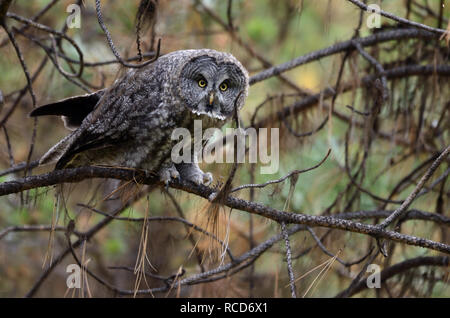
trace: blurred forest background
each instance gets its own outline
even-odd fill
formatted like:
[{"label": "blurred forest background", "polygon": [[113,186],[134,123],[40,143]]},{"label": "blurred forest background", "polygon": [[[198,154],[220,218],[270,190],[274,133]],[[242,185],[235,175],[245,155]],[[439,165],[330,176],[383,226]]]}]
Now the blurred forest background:
[{"label": "blurred forest background", "polygon": [[[260,175],[258,165],[241,164],[232,185],[260,183],[285,176],[293,170],[309,168],[319,163],[331,148],[331,154],[319,168],[298,175],[298,182],[289,177],[283,182],[260,188],[242,190],[232,194],[280,210],[317,216],[354,213],[350,220],[373,225],[382,222],[411,193],[432,163],[450,143],[449,37],[434,35],[397,39],[365,47],[365,52],[379,62],[373,63],[356,49],[346,50],[310,62],[252,85],[241,117],[245,126],[280,127],[280,169],[276,175]],[[297,297],[332,297],[347,289],[358,273],[367,278],[366,267],[369,261],[384,270],[412,259],[438,259],[444,263],[426,263],[404,268],[383,279],[380,289],[361,289],[350,294],[359,297],[450,297],[448,254],[400,243],[386,245],[387,257],[383,256],[375,239],[369,235],[323,227],[296,229],[289,237],[291,253],[286,263],[286,240],[278,240],[257,257],[223,272],[221,279],[206,278],[172,288],[175,282],[233,261],[226,255],[222,263],[207,256],[210,241],[186,224],[168,219],[150,222],[123,220],[111,221],[76,249],[79,256],[95,274],[119,289],[156,289],[137,297],[291,297],[293,284],[288,268],[291,262]],[[161,38],[161,54],[182,49],[209,48],[230,52],[254,75],[270,67],[350,39],[408,27],[382,17],[381,28],[371,29],[366,25],[367,12],[361,17],[362,10],[347,0],[261,0],[243,1],[187,0],[171,1],[159,0],[155,24],[141,30],[142,50],[153,56],[157,40]],[[0,297],[36,296],[41,297],[108,297],[121,295],[88,275],[84,277],[82,290],[67,290],[67,265],[75,262],[67,247],[64,231],[70,220],[75,220],[75,234],[90,230],[106,217],[99,212],[112,213],[124,200],[103,200],[111,191],[110,182],[90,179],[64,186],[65,208],[55,214],[55,187],[46,187],[0,197]],[[110,86],[122,66],[116,61],[98,21],[93,0],[81,1],[81,28],[66,28],[66,19],[72,13],[65,10],[76,0],[14,0],[7,12],[31,19],[69,35],[81,49],[85,63],[82,77],[66,77],[53,63],[55,49],[74,61],[80,60],[75,47],[69,42],[8,17],[5,22],[14,33],[31,78],[37,106]],[[17,54],[5,31],[0,28],[0,88],[4,102],[0,110],[1,130],[0,151],[1,183],[24,177],[23,163],[35,161],[68,132],[60,119],[55,117],[39,118],[34,131],[34,119],[27,117],[34,105]],[[449,225],[450,185],[448,180],[449,158],[444,159],[408,210],[408,215],[393,230],[450,245]],[[126,218],[161,217],[181,218],[200,226],[207,200],[180,190],[155,187],[119,214]],[[280,232],[280,225],[273,220],[227,207],[222,213],[219,226],[235,259]],[[102,1],[103,18],[123,59],[137,57],[136,32],[136,14],[140,3],[136,1]],[[450,2],[438,0],[373,0],[386,12],[436,28],[446,29],[450,15]],[[377,65],[386,70],[410,66],[442,66],[442,72],[422,70],[403,76],[381,76]],[[203,164],[201,169],[213,172],[215,180],[226,181],[232,164]],[[58,61],[65,73],[77,73],[79,65],[59,56]],[[145,279],[134,273],[135,266],[144,266],[148,274]],[[51,167],[36,167],[27,175],[35,175],[50,171]],[[67,252],[50,271],[48,265],[58,259],[63,251]],[[306,103],[298,108],[285,108],[297,103]],[[141,257],[144,249],[151,266]],[[361,83],[366,75],[378,77]],[[57,230],[51,235],[52,218]],[[315,94],[319,94],[310,103],[304,102]],[[283,120],[277,112],[285,109]]]}]

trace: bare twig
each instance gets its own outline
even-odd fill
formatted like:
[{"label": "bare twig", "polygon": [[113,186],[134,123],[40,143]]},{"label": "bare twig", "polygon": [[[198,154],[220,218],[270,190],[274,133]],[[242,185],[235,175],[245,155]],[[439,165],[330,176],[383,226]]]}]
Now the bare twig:
[{"label": "bare twig", "polygon": [[269,185],[274,184],[280,183],[284,181],[292,176],[307,172],[315,169],[321,166],[326,160],[330,154],[331,153],[331,149],[329,149],[327,153],[323,159],[317,164],[313,167],[301,170],[294,170],[289,173],[286,175],[280,178],[275,180],[271,180],[261,184],[247,184],[239,186],[231,190],[230,193],[231,193],[242,190],[242,189],[253,188],[263,188]]},{"label": "bare twig", "polygon": [[282,233],[286,248],[286,255],[288,271],[291,293],[292,298],[297,298],[295,283],[295,279],[292,266],[292,255],[289,238],[289,233],[288,235],[286,224],[283,222],[281,222],[281,233]]},{"label": "bare twig", "polygon": [[419,182],[415,188],[410,194],[403,202],[399,208],[398,208],[378,226],[385,228],[390,224],[403,215],[406,210],[414,200],[421,190],[427,181],[432,175],[442,162],[446,159],[450,152],[450,146],[448,146],[434,162],[422,177]]},{"label": "bare twig", "polygon": [[[380,9],[381,10],[376,10],[376,13],[400,23],[403,24],[415,27],[421,29],[439,34],[447,33],[446,32],[446,30],[436,28],[432,27],[419,23],[415,22],[399,17],[396,16],[388,12],[384,11]],[[365,4],[357,0],[346,0],[354,4],[360,8],[366,11],[373,12],[373,10],[371,9]]]},{"label": "bare twig", "polygon": [[150,60],[140,64],[130,64],[123,60],[116,48],[113,41],[110,33],[105,24],[103,20],[103,16],[101,10],[101,5],[100,0],[95,0],[95,4],[98,22],[100,26],[106,35],[107,41],[113,53],[116,58],[123,66],[131,68],[139,68],[144,67],[152,63],[158,59],[160,51],[161,39],[158,40],[156,55]]}]

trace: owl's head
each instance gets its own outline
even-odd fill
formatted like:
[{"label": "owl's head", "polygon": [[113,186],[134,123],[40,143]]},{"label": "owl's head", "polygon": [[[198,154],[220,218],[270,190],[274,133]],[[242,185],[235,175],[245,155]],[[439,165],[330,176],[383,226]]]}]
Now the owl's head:
[{"label": "owl's head", "polygon": [[212,50],[198,50],[185,64],[181,70],[179,81],[179,96],[187,107],[194,113],[200,115],[205,115],[216,119],[225,120],[233,116],[235,106],[242,108],[248,93],[248,74],[241,64],[231,54],[219,52]]}]

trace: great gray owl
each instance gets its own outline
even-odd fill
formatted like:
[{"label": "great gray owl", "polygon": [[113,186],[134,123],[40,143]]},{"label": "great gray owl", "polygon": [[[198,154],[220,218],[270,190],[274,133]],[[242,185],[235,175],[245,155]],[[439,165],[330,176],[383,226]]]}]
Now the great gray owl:
[{"label": "great gray owl", "polygon": [[142,68],[130,69],[109,88],[90,94],[70,98],[37,108],[31,112],[30,116],[52,115],[61,115],[67,128],[75,130],[50,149],[40,160],[40,165],[56,162],[56,169],[89,165],[102,165],[138,168],[159,174],[161,180],[167,183],[170,179],[179,177],[197,183],[209,184],[212,180],[211,173],[203,173],[195,162],[175,164],[171,162],[171,150],[177,141],[171,140],[172,131],[180,126],[193,132],[195,119],[202,119],[202,128],[220,127],[233,116],[235,107],[242,108],[248,93],[248,73],[238,60],[230,54],[208,49],[176,51],[159,57],[155,62]]}]

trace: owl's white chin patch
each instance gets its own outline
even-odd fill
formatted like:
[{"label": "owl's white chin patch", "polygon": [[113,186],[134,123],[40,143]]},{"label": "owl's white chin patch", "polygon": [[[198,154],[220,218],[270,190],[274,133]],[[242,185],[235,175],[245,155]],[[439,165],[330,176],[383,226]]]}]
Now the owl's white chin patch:
[{"label": "owl's white chin patch", "polygon": [[195,114],[201,116],[205,115],[209,117],[215,118],[220,120],[224,120],[227,118],[223,115],[221,115],[216,113],[205,111],[200,110],[196,110],[192,109],[191,111]]}]

